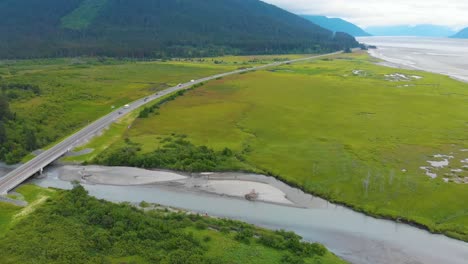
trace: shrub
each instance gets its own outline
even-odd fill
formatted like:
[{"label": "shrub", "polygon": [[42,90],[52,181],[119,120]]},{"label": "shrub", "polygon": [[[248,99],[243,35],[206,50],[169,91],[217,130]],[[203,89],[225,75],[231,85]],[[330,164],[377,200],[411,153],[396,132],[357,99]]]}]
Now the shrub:
[{"label": "shrub", "polygon": [[195,227],[199,230],[203,230],[207,229],[207,224],[201,221],[197,221],[199,222],[196,222]]},{"label": "shrub", "polygon": [[247,228],[248,229],[243,229],[239,230],[235,236],[235,239],[241,242],[248,244],[250,244],[250,240],[253,236],[254,234],[252,230]]},{"label": "shrub", "polygon": [[295,256],[291,254],[287,254],[283,256],[281,260],[281,263],[288,264],[303,264],[305,263],[303,258],[299,257],[300,256]]}]

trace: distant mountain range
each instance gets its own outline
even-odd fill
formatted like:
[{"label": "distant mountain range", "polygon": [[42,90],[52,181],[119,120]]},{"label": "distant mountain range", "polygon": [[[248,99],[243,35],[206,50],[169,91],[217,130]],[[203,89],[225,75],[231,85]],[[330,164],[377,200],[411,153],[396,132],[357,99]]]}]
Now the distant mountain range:
[{"label": "distant mountain range", "polygon": [[433,25],[418,25],[414,26],[406,25],[401,25],[399,26],[384,26],[370,27],[366,28],[366,31],[373,35],[378,36],[410,36],[433,37],[448,37],[454,35],[456,32],[451,29],[451,28],[443,26]]},{"label": "distant mountain range", "polygon": [[325,16],[305,15],[301,15],[306,19],[322,27],[335,32],[344,32],[353,36],[356,37],[370,36],[370,34],[365,31],[361,28],[356,25],[349,22],[340,18],[329,18]]},{"label": "distant mountain range", "polygon": [[460,31],[451,37],[456,38],[464,38],[468,39],[468,27],[466,28],[465,28]]},{"label": "distant mountain range", "polygon": [[168,57],[209,56],[231,54],[312,53],[334,51],[357,46],[356,40],[348,34],[336,34],[305,19],[277,7],[258,0],[137,0],[0,0],[0,58],[23,58],[77,56],[83,55],[98,56],[143,57]]}]

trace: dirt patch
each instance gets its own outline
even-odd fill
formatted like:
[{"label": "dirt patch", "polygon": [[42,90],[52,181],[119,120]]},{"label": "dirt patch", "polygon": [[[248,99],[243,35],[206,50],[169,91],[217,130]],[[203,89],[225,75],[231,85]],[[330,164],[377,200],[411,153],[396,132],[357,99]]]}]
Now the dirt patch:
[{"label": "dirt patch", "polygon": [[47,200],[48,196],[41,196],[40,198],[26,206],[26,207],[14,216],[15,219],[21,217],[28,215],[36,210],[36,209],[39,205],[43,203]]},{"label": "dirt patch", "polygon": [[392,74],[388,74],[384,75],[385,79],[388,81],[396,82],[403,81],[409,81],[422,79],[424,77],[413,75],[408,75],[400,73],[394,73]]}]

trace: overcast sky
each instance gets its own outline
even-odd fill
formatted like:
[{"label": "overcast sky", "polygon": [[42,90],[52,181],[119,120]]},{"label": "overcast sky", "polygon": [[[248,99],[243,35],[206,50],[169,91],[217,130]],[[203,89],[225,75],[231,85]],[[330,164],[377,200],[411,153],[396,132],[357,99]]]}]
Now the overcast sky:
[{"label": "overcast sky", "polygon": [[343,18],[357,24],[362,27],[387,25],[420,24],[436,24],[449,26],[455,29],[468,27],[468,0],[262,0],[262,1],[273,4],[297,14],[313,14],[330,16]]}]

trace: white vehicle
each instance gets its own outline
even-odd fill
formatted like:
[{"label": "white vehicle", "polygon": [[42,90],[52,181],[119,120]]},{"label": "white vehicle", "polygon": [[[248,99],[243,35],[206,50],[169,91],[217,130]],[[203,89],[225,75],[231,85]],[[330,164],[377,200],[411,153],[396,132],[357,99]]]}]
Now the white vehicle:
[{"label": "white vehicle", "polygon": [[126,105],[125,104],[123,108],[126,109],[130,108],[130,106],[131,105],[127,104]]},{"label": "white vehicle", "polygon": [[192,83],[193,83],[196,81],[194,80],[189,81]]}]

